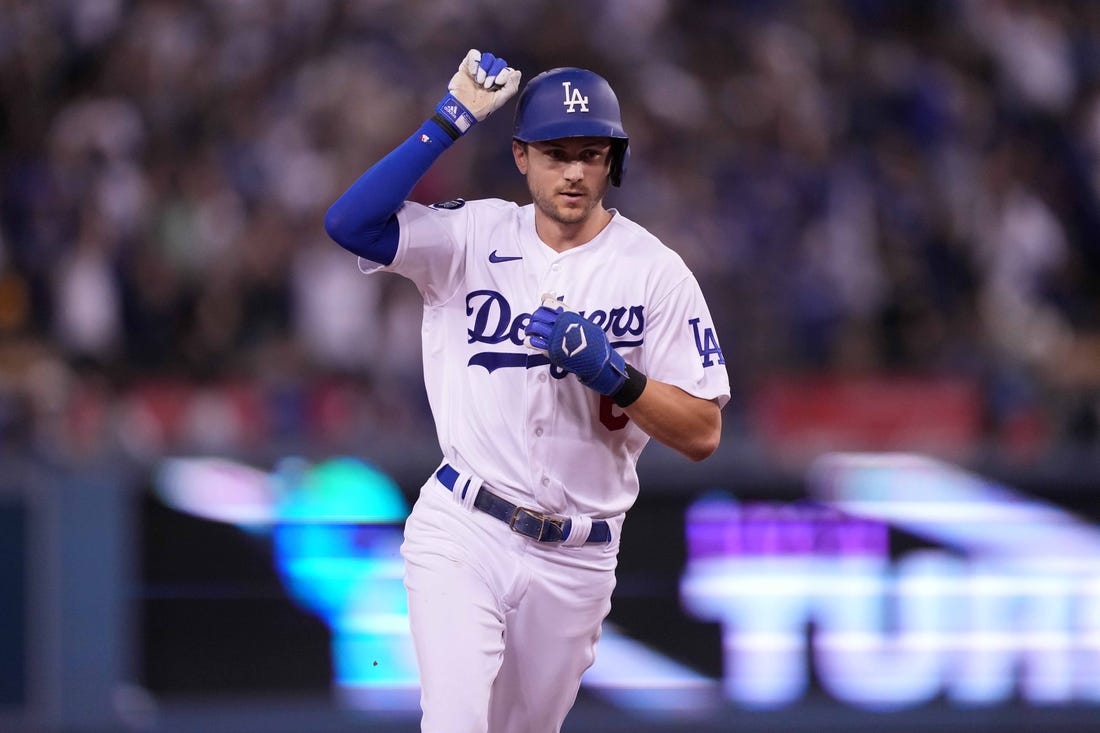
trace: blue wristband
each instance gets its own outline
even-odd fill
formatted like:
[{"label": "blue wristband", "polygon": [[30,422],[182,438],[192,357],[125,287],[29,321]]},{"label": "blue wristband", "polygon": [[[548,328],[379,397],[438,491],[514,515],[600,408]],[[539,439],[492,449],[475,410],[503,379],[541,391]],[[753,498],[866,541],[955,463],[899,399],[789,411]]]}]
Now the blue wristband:
[{"label": "blue wristband", "polygon": [[475,116],[452,94],[448,93],[436,106],[433,118],[452,138],[456,139],[464,134],[477,123]]}]

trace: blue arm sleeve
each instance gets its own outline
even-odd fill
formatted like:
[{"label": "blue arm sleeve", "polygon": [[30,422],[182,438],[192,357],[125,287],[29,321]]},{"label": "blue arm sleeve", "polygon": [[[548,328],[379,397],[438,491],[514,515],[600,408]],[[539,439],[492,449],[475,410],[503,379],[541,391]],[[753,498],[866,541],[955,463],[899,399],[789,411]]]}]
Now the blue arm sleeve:
[{"label": "blue arm sleeve", "polygon": [[325,219],[325,228],[329,236],[344,248],[362,257],[384,265],[390,264],[396,255],[399,231],[396,213],[417,183],[435,161],[455,140],[434,121],[428,119],[413,135],[362,174],[328,209]]}]

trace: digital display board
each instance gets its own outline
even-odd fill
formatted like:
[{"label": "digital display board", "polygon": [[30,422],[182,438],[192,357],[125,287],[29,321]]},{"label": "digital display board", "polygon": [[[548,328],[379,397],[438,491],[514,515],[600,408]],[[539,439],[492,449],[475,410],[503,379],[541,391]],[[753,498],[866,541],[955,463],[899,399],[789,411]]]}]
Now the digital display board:
[{"label": "digital display board", "polygon": [[[945,464],[913,456],[829,456],[811,476],[812,502],[741,505],[731,497],[696,501],[688,512],[689,562],[680,587],[685,608],[695,617],[718,621],[723,627],[724,689],[731,702],[750,707],[774,708],[794,704],[807,693],[811,671],[824,691],[840,703],[870,710],[893,710],[921,705],[944,697],[962,706],[1100,704],[1100,529],[1070,513]],[[901,551],[890,543],[891,531],[921,539],[926,545]]]},{"label": "digital display board", "polygon": [[[739,496],[721,486],[691,494],[663,491],[641,496],[624,529],[617,586],[595,664],[585,675],[580,698],[646,720],[730,720],[730,716],[761,715],[797,720],[824,708],[858,722],[868,714],[921,724],[922,716],[981,713],[1013,730],[1021,709],[1049,730],[1067,730],[1100,712],[1100,536],[1095,507],[1064,508],[942,462],[910,454],[834,454],[822,457],[806,476],[802,496]],[[250,604],[253,621],[203,633],[234,634],[232,643],[254,656],[237,667],[253,688],[328,685],[344,708],[416,715],[418,687],[407,623],[398,546],[409,499],[383,473],[354,459],[283,463],[269,471],[222,461],[187,459],[164,464],[148,508],[159,524],[147,537],[162,562],[187,572],[188,584],[173,584],[164,572],[146,573],[145,627],[146,684],[157,694],[196,690],[202,649],[219,647],[217,639],[178,639],[184,606]],[[1052,711],[1070,715],[1062,728],[1043,717]],[[187,663],[173,656],[188,645]]]}]

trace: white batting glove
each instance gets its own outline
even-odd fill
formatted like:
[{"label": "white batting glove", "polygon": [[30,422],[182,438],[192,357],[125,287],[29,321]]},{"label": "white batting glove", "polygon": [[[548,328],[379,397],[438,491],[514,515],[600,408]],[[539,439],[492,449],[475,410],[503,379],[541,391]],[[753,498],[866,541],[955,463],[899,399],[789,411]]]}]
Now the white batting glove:
[{"label": "white batting glove", "polygon": [[518,90],[522,72],[507,66],[505,60],[488,53],[482,53],[476,49],[470,49],[460,64],[448,85],[449,94],[436,106],[436,112],[445,129],[455,138],[464,134],[476,123],[484,120],[512,97]]},{"label": "white batting glove", "polygon": [[499,108],[518,91],[522,72],[508,66],[505,60],[488,53],[482,53],[476,49],[470,49],[449,84],[447,89],[481,122]]}]

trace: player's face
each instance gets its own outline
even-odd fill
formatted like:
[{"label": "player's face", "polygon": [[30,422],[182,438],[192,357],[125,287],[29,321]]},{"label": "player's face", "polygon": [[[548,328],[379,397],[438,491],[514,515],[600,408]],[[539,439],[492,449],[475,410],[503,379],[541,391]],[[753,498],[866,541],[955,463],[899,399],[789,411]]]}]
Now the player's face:
[{"label": "player's face", "polygon": [[513,148],[517,166],[525,174],[534,204],[544,215],[561,224],[577,224],[587,220],[593,211],[602,210],[602,201],[609,183],[611,144],[607,138],[583,137],[529,143],[525,145],[514,141]]}]

